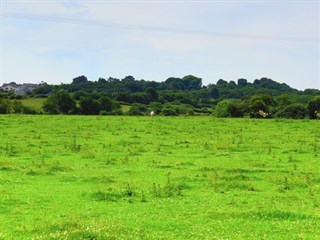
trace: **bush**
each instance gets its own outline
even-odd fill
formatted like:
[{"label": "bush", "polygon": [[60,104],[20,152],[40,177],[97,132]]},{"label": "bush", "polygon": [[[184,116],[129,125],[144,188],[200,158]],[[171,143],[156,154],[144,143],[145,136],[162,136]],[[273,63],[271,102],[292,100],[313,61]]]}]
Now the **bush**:
[{"label": "bush", "polygon": [[127,113],[128,115],[135,116],[141,116],[146,114],[148,110],[146,106],[142,104],[135,103],[134,105],[133,103],[130,109]]},{"label": "bush", "polygon": [[96,100],[94,99],[90,96],[86,97],[81,98],[80,103],[80,111],[82,114],[89,115],[98,115],[100,111],[100,103]]},{"label": "bush", "polygon": [[245,110],[246,112],[246,107],[244,103],[242,101],[236,100],[223,100],[218,103],[215,108],[215,113],[216,117],[243,117]]},{"label": "bush", "polygon": [[310,118],[315,119],[317,118],[320,111],[320,96],[317,96],[313,98],[308,104],[308,113]]},{"label": "bush", "polygon": [[161,115],[168,116],[176,116],[180,113],[181,115],[183,112],[180,106],[179,107],[171,104],[165,104],[161,112]]},{"label": "bush", "polygon": [[9,100],[5,98],[1,99],[0,100],[0,114],[8,114],[12,112],[13,111],[12,109],[12,105],[10,101],[11,100]]},{"label": "bush", "polygon": [[308,115],[308,110],[304,105],[297,103],[293,104],[291,104],[286,107],[282,110],[277,113],[276,116],[278,117],[285,118],[302,119],[307,117]]},{"label": "bush", "polygon": [[167,116],[176,116],[178,115],[177,111],[173,108],[166,107],[162,110],[161,114],[162,112],[162,115]]},{"label": "bush", "polygon": [[22,106],[23,109],[22,110],[23,113],[26,114],[39,114],[39,112],[27,106]]}]

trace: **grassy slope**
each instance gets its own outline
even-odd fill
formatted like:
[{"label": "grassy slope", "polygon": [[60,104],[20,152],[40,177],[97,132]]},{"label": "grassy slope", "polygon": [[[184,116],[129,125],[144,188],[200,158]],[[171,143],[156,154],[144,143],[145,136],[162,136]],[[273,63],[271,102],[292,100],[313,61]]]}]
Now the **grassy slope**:
[{"label": "grassy slope", "polygon": [[35,110],[41,112],[43,111],[42,107],[46,99],[47,98],[29,98],[20,100],[18,101],[21,101],[24,106],[30,107],[30,108]]},{"label": "grassy slope", "polygon": [[320,137],[319,122],[313,121],[234,119],[215,119],[211,117],[103,117],[73,116],[27,116],[1,115],[0,120],[1,135],[0,146],[0,238],[7,239],[88,239],[95,237],[99,239],[216,239],[320,239],[319,219],[320,171],[318,154]]}]

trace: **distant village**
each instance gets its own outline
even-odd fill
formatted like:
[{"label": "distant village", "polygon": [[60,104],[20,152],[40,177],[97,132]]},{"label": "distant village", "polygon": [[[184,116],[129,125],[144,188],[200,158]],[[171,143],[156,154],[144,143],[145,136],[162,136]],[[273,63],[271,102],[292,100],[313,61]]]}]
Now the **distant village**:
[{"label": "distant village", "polygon": [[33,90],[38,87],[44,84],[44,83],[39,84],[35,84],[29,83],[18,84],[14,82],[9,82],[11,83],[5,83],[0,87],[0,91],[5,92],[13,91],[15,94],[19,95],[23,95],[32,93]]}]

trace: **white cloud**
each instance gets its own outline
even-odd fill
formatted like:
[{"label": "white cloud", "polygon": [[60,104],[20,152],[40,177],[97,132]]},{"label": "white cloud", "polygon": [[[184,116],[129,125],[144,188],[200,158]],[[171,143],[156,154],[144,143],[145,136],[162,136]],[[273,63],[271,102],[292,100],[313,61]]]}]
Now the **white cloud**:
[{"label": "white cloud", "polygon": [[[164,80],[171,76],[183,76],[191,73],[203,78],[207,83],[216,81],[220,78],[235,80],[244,76],[250,80],[266,76],[281,82],[285,81],[298,88],[319,87],[319,47],[317,43],[302,42],[298,43],[273,40],[260,40],[186,34],[124,28],[115,25],[111,28],[68,23],[36,21],[8,18],[4,18],[3,55],[4,81],[20,81],[25,76],[30,76],[30,80],[45,81],[53,83],[70,82],[73,77],[83,74],[94,80],[101,76],[105,77],[109,75],[120,78],[130,74],[134,75],[138,78]],[[319,13],[316,8],[317,4],[312,4],[301,2],[287,3],[211,2],[136,2],[121,1],[103,2],[86,2],[82,1],[58,2],[8,2],[3,3],[4,11],[20,12],[48,16],[98,21],[102,23],[117,23],[146,26],[207,31],[221,33],[225,32],[278,37],[315,38],[319,36]]]}]

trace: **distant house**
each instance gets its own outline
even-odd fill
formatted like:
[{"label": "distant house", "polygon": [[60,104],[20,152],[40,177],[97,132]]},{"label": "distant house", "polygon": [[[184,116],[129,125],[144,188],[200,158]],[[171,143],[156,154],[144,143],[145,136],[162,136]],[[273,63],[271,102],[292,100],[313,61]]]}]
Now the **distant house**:
[{"label": "distant house", "polygon": [[15,90],[18,86],[19,85],[14,82],[11,82],[7,84],[3,84],[1,87],[1,90],[4,91],[8,92],[7,91]]},{"label": "distant house", "polygon": [[34,84],[28,83],[18,84],[14,82],[11,82],[7,84],[3,84],[0,88],[2,91],[6,92],[10,91],[14,91],[15,94],[22,95],[32,93],[32,90],[42,85],[43,84]]}]

